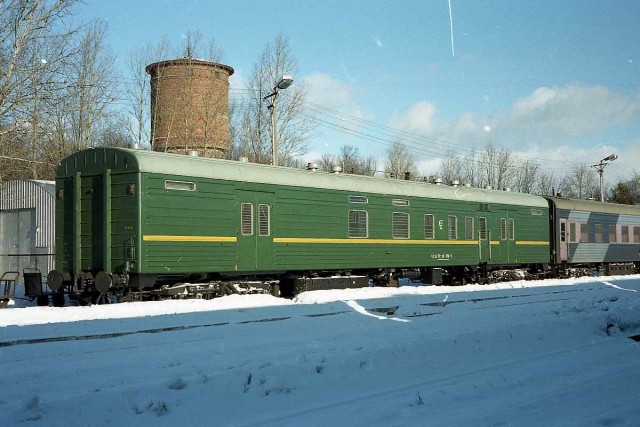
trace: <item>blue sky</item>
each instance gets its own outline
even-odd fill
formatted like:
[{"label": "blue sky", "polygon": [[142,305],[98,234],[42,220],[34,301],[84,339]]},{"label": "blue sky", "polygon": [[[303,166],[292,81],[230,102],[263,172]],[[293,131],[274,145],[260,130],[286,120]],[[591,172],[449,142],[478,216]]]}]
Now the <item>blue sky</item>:
[{"label": "blue sky", "polygon": [[213,37],[224,50],[222,61],[237,70],[232,79],[232,97],[239,91],[265,44],[279,33],[289,37],[292,52],[299,60],[299,75],[293,77],[308,84],[312,104],[337,112],[320,118],[349,129],[351,134],[336,131],[334,126],[318,126],[311,141],[308,160],[325,152],[334,152],[343,144],[357,145],[363,153],[378,156],[401,134],[426,174],[436,173],[440,158],[450,151],[462,154],[489,142],[509,148],[519,156],[539,159],[547,167],[560,175],[578,163],[593,163],[614,152],[621,158],[607,168],[606,177],[611,180],[628,178],[640,168],[640,0],[605,1],[585,0],[550,1],[451,0],[453,23],[453,55],[448,0],[394,1],[180,1],[88,0],[76,18],[80,20],[103,19],[109,21],[111,47],[122,63],[129,51],[166,36],[177,45],[187,31],[200,31],[206,40]]}]

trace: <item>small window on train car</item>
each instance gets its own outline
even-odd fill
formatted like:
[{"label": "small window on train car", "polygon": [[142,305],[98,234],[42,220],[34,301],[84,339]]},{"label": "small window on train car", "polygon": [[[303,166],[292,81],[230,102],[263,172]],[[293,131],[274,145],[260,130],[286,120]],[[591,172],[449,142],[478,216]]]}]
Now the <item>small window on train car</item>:
[{"label": "small window on train car", "polygon": [[636,226],[635,228],[634,226],[634,230],[633,232],[634,238],[633,242],[636,243],[640,243],[640,227]]},{"label": "small window on train car", "polygon": [[587,223],[581,223],[580,226],[580,231],[581,233],[580,238],[580,242],[583,243],[588,243],[589,241],[589,224]]},{"label": "small window on train car", "polygon": [[392,215],[392,237],[395,239],[409,239],[410,235],[409,231],[410,229],[410,221],[409,214],[404,212],[394,212]]},{"label": "small window on train car", "polygon": [[425,214],[424,217],[424,238],[427,239],[434,239],[434,215],[432,214]]},{"label": "small window on train car", "polygon": [[368,238],[368,215],[367,211],[361,210],[349,210],[348,227],[348,238]]},{"label": "small window on train car", "polygon": [[393,199],[392,201],[392,205],[395,206],[409,206],[409,200],[403,199]]},{"label": "small window on train car", "polygon": [[511,241],[515,240],[515,223],[514,219],[509,219],[509,223],[508,236],[509,240]]},{"label": "small window on train car", "polygon": [[480,217],[479,220],[479,239],[482,240],[487,240],[488,235],[487,222],[487,218],[485,217]]},{"label": "small window on train car", "polygon": [[258,208],[259,220],[259,236],[270,236],[270,206],[266,204],[259,204]]},{"label": "small window on train car", "polygon": [[577,243],[578,241],[578,234],[576,230],[576,225],[578,225],[574,222],[570,222],[569,225],[569,241],[572,243]]},{"label": "small window on train car", "polygon": [[466,218],[465,216],[465,239],[468,240],[473,240],[474,238],[474,218],[472,217],[467,216]]},{"label": "small window on train car", "polygon": [[367,204],[368,202],[368,197],[366,196],[364,196],[350,195],[348,198],[349,203],[356,203]]},{"label": "small window on train car", "polygon": [[249,236],[253,235],[253,203],[241,203],[241,234],[244,236]]},{"label": "small window on train car", "polygon": [[608,228],[609,239],[609,243],[617,243],[617,229],[616,225],[612,224],[610,224]]},{"label": "small window on train car", "polygon": [[170,180],[166,180],[164,184],[165,189],[169,190],[192,191],[196,191],[196,185],[194,182],[180,181]]},{"label": "small window on train car", "polygon": [[542,214],[542,210],[536,209],[531,209],[531,215],[536,216],[541,216]]},{"label": "small window on train car", "polygon": [[601,224],[595,224],[595,243],[603,243],[604,239],[603,238],[603,225]]},{"label": "small window on train car", "polygon": [[622,225],[621,228],[621,243],[628,243],[630,242],[629,237],[629,226],[625,225]]},{"label": "small window on train car", "polygon": [[449,215],[448,218],[448,239],[451,240],[457,240],[457,216],[453,215]]}]

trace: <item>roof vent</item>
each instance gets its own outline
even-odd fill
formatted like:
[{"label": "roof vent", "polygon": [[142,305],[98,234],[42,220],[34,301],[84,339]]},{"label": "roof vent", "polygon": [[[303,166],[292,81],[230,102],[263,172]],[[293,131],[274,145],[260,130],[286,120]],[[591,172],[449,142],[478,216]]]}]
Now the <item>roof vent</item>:
[{"label": "roof vent", "polygon": [[244,156],[238,158],[238,161],[244,163],[248,163],[249,161],[248,157]]},{"label": "roof vent", "polygon": [[434,177],[433,183],[437,185],[441,185],[442,183],[442,179],[438,177],[436,177],[435,179]]},{"label": "roof vent", "polygon": [[308,163],[306,167],[306,170],[313,172],[316,172],[318,169],[318,165],[315,163]]},{"label": "roof vent", "polygon": [[511,192],[511,188],[509,187],[505,187],[504,186],[503,191],[507,192]]},{"label": "roof vent", "polygon": [[457,187],[461,186],[460,185],[460,182],[457,180],[453,180],[452,182],[452,186]]},{"label": "roof vent", "polygon": [[486,188],[484,189],[488,190],[492,190],[492,186],[488,185],[484,187]]},{"label": "roof vent", "polygon": [[463,187],[470,188],[472,187],[471,183],[467,183],[463,185],[465,186]]},{"label": "roof vent", "polygon": [[188,156],[197,157],[199,156],[199,154],[197,150],[187,150],[187,153],[186,153]]},{"label": "roof vent", "polygon": [[332,165],[331,168],[331,172],[335,174],[338,174],[342,172],[342,167],[338,165]]}]

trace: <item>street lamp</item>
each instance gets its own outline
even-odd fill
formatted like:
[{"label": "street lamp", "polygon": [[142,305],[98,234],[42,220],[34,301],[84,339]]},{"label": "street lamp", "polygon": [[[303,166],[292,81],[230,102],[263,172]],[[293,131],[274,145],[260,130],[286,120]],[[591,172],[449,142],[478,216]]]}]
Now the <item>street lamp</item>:
[{"label": "street lamp", "polygon": [[272,164],[276,167],[278,163],[277,154],[278,150],[277,145],[276,112],[276,106],[277,98],[279,90],[283,90],[288,88],[293,82],[293,78],[289,75],[284,75],[276,84],[273,89],[272,93],[264,97],[263,100],[271,98],[271,104],[266,107],[270,110],[271,117],[272,139]]},{"label": "street lamp", "polygon": [[590,166],[595,168],[598,172],[600,177],[600,190],[601,202],[604,202],[604,185],[603,176],[604,168],[610,163],[605,163],[608,161],[615,161],[618,157],[616,154],[612,154],[602,159],[598,164]]}]

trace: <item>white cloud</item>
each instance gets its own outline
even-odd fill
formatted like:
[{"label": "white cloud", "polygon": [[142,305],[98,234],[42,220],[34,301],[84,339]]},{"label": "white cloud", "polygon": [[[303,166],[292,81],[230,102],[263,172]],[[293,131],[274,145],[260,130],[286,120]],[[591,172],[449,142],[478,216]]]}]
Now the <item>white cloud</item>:
[{"label": "white cloud", "polygon": [[537,89],[530,95],[516,101],[508,118],[508,125],[517,128],[527,128],[538,133],[554,133],[560,136],[577,136],[640,120],[640,96],[630,96],[615,92],[607,88],[600,86],[569,85],[569,86],[549,88],[545,87]]},{"label": "white cloud", "polygon": [[312,73],[303,79],[308,85],[309,90],[308,97],[308,112],[312,115],[316,115],[336,127],[350,131],[357,131],[361,126],[360,119],[373,120],[373,117],[367,115],[360,106],[354,99],[354,86],[336,79],[329,74],[321,73]]},{"label": "white cloud", "polygon": [[406,131],[420,133],[427,133],[434,130],[434,123],[436,112],[436,105],[427,101],[422,101],[415,104],[405,112],[393,114],[390,121],[392,126]]},{"label": "white cloud", "polygon": [[[616,162],[621,175],[629,175],[640,162],[640,93],[626,94],[601,86],[568,85],[560,87],[541,87],[524,97],[515,101],[509,110],[481,116],[468,112],[452,118],[443,118],[438,115],[437,105],[427,100],[420,101],[404,111],[393,114],[390,120],[391,126],[426,137],[424,145],[429,154],[439,153],[442,158],[449,152],[461,154],[473,148],[480,148],[489,143],[509,148],[516,154],[529,158],[551,159],[550,166],[560,170],[570,169],[573,164],[595,162],[612,153],[625,153]],[[605,146],[592,141],[616,141]],[[433,167],[431,160],[423,165],[428,168]]]},{"label": "white cloud", "polygon": [[305,77],[304,80],[309,86],[309,100],[314,103],[333,109],[341,109],[345,107],[353,110],[355,106],[353,99],[353,86],[336,79],[329,74],[316,72]]}]

